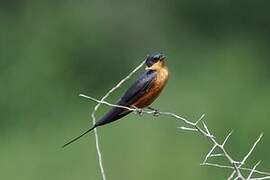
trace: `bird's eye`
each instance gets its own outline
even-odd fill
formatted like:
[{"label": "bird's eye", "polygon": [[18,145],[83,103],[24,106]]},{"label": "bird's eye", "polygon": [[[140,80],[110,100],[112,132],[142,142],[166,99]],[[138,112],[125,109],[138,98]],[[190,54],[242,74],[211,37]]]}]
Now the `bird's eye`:
[{"label": "bird's eye", "polygon": [[154,56],[154,60],[156,61],[159,60],[159,56]]}]

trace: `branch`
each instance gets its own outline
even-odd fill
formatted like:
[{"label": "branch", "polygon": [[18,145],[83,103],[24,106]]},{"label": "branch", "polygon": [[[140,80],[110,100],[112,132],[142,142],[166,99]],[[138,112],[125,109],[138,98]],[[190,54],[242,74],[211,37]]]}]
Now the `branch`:
[{"label": "branch", "polygon": [[[270,173],[268,173],[256,170],[258,163],[252,168],[242,167],[245,163],[248,158],[252,153],[257,145],[260,141],[263,135],[261,134],[257,140],[244,158],[240,162],[233,159],[230,154],[226,151],[225,146],[230,137],[232,133],[231,131],[222,143],[219,143],[209,129],[207,125],[203,122],[204,114],[195,122],[193,122],[174,113],[152,110],[139,109],[135,107],[130,107],[122,106],[110,103],[104,100],[108,97],[116,90],[125,82],[145,64],[145,60],[140,64],[130,73],[115,86],[110,90],[99,100],[95,98],[82,94],[78,95],[91,100],[97,103],[97,104],[92,112],[91,117],[92,117],[93,125],[96,123],[96,119],[95,114],[101,105],[101,104],[113,107],[123,108],[135,112],[133,113],[146,114],[151,114],[155,116],[157,115],[168,116],[181,121],[185,126],[178,127],[179,129],[196,133],[205,138],[212,143],[212,147],[205,157],[203,163],[200,165],[211,166],[221,168],[232,169],[233,171],[228,180],[233,179],[238,180],[236,179],[249,180],[259,180],[270,179]],[[98,156],[98,160],[101,173],[103,180],[106,180],[106,176],[103,165],[102,160],[102,155],[99,144],[99,138],[97,128],[95,128],[94,131],[96,144],[96,148]],[[216,164],[208,162],[210,158],[214,158],[216,157],[222,157],[226,158],[230,165],[228,166],[220,164]],[[247,171],[250,172],[248,177],[246,179],[243,175],[243,171]],[[255,173],[265,177],[252,178]],[[222,153],[214,153],[215,149],[219,149]]]},{"label": "branch", "polygon": [[[247,154],[239,164],[238,166],[237,164],[238,168],[241,168],[244,164],[248,158],[252,153],[257,145],[260,141],[263,136],[263,134],[259,134],[261,135],[259,137],[253,145],[252,147]],[[229,179],[229,180],[233,178],[236,172],[234,170],[231,175],[230,175],[228,179]]]},{"label": "branch", "polygon": [[[209,152],[206,156],[202,164],[200,165],[212,166],[220,168],[233,169],[237,176],[236,179],[247,179],[243,176],[242,171],[247,171],[251,173],[252,176],[255,173],[262,175],[267,175],[267,177],[261,177],[264,178],[270,177],[270,173],[259,171],[255,169],[249,168],[243,168],[242,166],[251,154],[255,148],[262,137],[262,135],[259,136],[259,137],[247,154],[241,162],[239,162],[233,159],[226,150],[225,147],[226,144],[232,134],[232,132],[230,132],[222,143],[218,143],[214,136],[204,122],[202,122],[204,115],[201,116],[195,123],[184,118],[174,113],[169,112],[159,111],[158,113],[159,115],[168,116],[175,118],[182,121],[184,124],[188,126],[188,127],[183,126],[178,128],[183,130],[197,132],[202,136],[206,138],[211,142],[212,142],[213,146]],[[142,114],[150,114],[155,115],[157,112],[154,110],[139,109],[131,107],[122,106],[110,103],[101,99],[101,100],[82,94],[78,95],[80,96],[89,99],[99,104],[108,105],[106,106],[123,108],[134,112],[137,113],[138,111]],[[226,158],[231,165],[232,166],[226,166],[218,164],[209,163],[207,162],[209,158],[214,157],[219,157],[222,156]],[[213,154],[213,153],[215,149],[219,149],[223,152],[219,154]],[[203,128],[200,127],[199,124],[201,121],[202,123]],[[229,178],[233,178],[235,174],[234,175]],[[255,179],[251,178],[249,178],[253,180]]]},{"label": "branch", "polygon": [[247,180],[250,180],[251,179],[253,174],[257,167],[260,163],[260,160],[253,168],[248,177],[247,176]]}]

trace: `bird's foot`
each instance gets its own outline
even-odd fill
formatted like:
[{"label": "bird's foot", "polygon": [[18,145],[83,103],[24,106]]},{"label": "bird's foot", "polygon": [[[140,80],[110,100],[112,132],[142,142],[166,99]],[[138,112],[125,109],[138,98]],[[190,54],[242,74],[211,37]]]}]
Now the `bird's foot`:
[{"label": "bird's foot", "polygon": [[149,106],[146,108],[152,111],[153,111],[153,115],[156,117],[160,115],[160,111],[157,109],[153,108]]},{"label": "bird's foot", "polygon": [[135,113],[139,115],[143,115],[143,109],[138,108],[135,106],[133,106],[131,107],[135,109],[134,112]]}]

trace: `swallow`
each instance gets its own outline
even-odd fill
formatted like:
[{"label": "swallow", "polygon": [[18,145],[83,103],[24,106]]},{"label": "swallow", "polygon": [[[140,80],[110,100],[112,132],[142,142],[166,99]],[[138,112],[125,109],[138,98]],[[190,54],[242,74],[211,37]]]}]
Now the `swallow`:
[{"label": "swallow", "polygon": [[[164,88],[168,80],[169,76],[169,72],[167,67],[165,63],[165,56],[161,53],[153,53],[146,58],[145,62],[146,66],[145,71],[133,84],[124,94],[116,104],[118,105],[132,108],[133,107],[140,109],[147,107],[154,102]],[[72,143],[76,141],[94,129],[100,126],[111,123],[122,118],[133,111],[128,110],[124,108],[114,107],[106,114],[89,129],[77,137],[65,144],[63,147],[65,147]]]}]

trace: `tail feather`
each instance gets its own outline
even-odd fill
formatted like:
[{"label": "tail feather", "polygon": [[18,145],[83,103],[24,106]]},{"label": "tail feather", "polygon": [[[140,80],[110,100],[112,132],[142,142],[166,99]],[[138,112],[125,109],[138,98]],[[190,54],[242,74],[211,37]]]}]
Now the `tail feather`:
[{"label": "tail feather", "polygon": [[87,134],[97,127],[100,126],[113,122],[125,116],[131,112],[131,111],[121,108],[115,107],[104,116],[91,128],[87,130],[83,133],[77,137],[76,137],[62,146],[62,148],[63,148],[71,144]]},{"label": "tail feather", "polygon": [[97,127],[95,126],[93,126],[93,127],[89,129],[80,135],[76,137],[62,146],[62,148],[64,148],[69,145],[76,141],[82,137],[90,132]]},{"label": "tail feather", "polygon": [[125,116],[129,114],[130,113],[132,112],[123,108],[115,107],[114,108],[101,118],[95,125],[98,126],[104,126],[102,125],[108,124],[120,119]]}]

